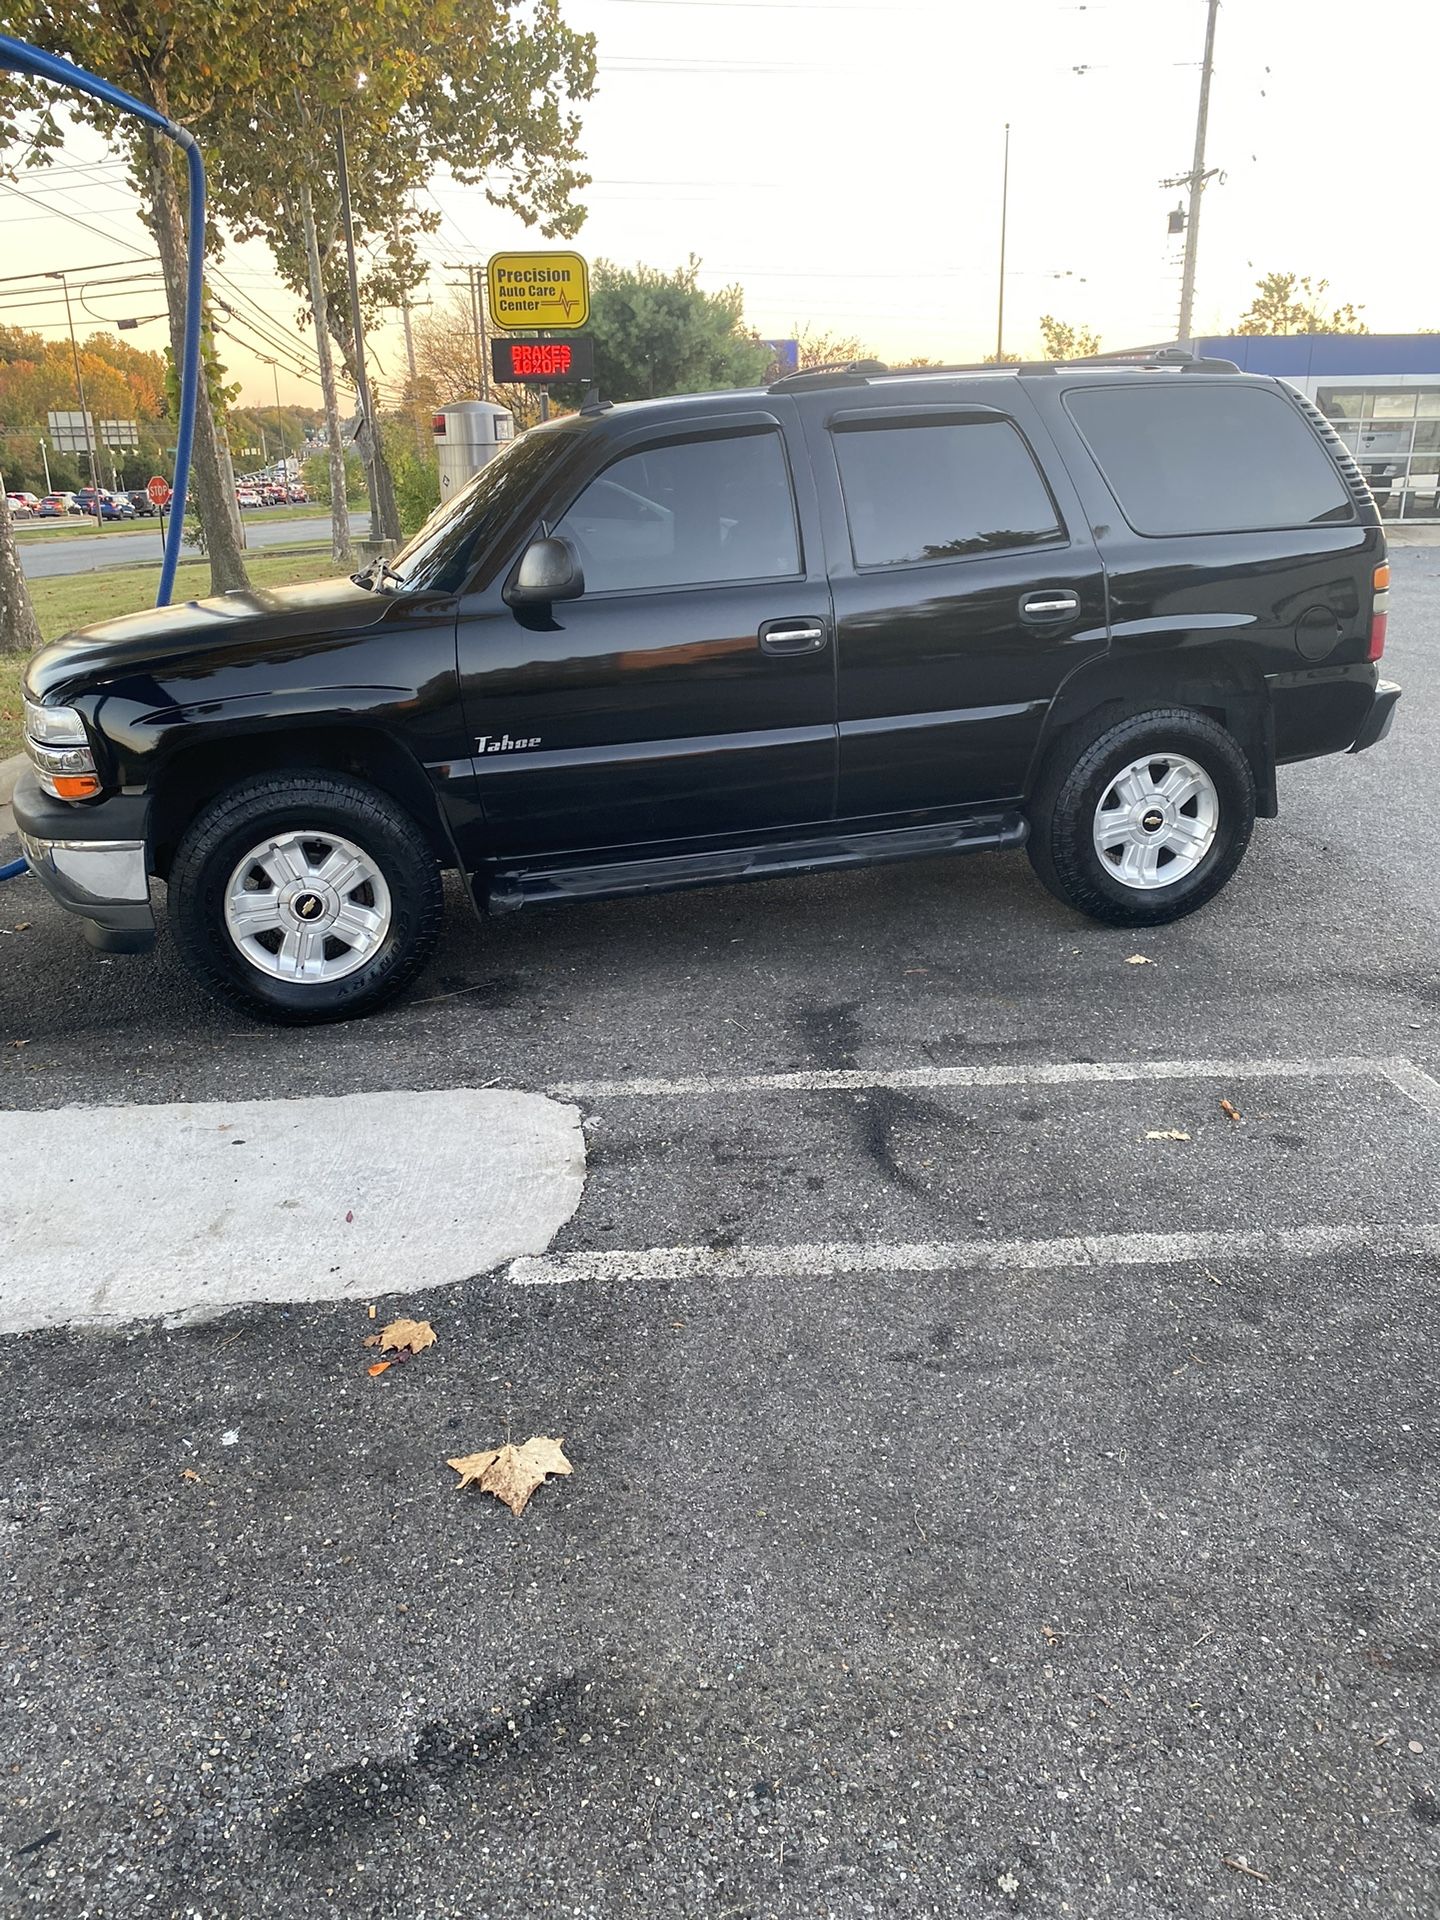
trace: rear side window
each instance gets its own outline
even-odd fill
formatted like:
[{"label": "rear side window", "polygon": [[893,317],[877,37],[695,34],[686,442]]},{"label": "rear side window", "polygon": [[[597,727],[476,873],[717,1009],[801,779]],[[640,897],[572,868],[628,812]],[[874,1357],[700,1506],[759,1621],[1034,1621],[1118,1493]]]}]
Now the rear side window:
[{"label": "rear side window", "polygon": [[833,435],[856,567],[871,568],[930,562],[1061,541],[1065,538],[1052,497],[1022,436],[1007,420],[999,419],[838,424]]},{"label": "rear side window", "polygon": [[792,576],[801,571],[795,507],[787,463],[779,432],[765,430],[663,443],[623,456],[591,481],[554,530],[573,541],[581,559],[587,592],[629,591]]},{"label": "rear side window", "polygon": [[1065,403],[1130,525],[1144,535],[1166,535],[1306,526],[1353,519],[1355,510],[1337,471],[1303,417],[1278,393],[1249,385],[1190,381],[1181,376],[1168,383],[1071,389]]}]

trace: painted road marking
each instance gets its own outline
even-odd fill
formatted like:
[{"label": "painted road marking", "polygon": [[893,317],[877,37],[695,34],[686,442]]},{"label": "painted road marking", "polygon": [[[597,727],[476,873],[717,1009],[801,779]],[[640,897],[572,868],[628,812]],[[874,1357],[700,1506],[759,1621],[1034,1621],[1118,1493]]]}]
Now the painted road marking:
[{"label": "painted road marking", "polygon": [[658,1248],[630,1251],[580,1251],[523,1257],[510,1264],[509,1277],[517,1286],[623,1282],[702,1281],[871,1274],[979,1271],[1046,1271],[1131,1266],[1322,1259],[1363,1251],[1389,1257],[1440,1256],[1440,1223],[1407,1226],[1326,1226],[1160,1234],[1126,1233],[1043,1240],[980,1240],[915,1243],[854,1243]]},{"label": "painted road marking", "polygon": [[0,1114],[0,1247],[0,1333],[76,1321],[205,1316],[236,1304],[363,1297],[451,1283],[545,1249],[579,1204],[584,1184],[584,1144],[577,1110],[534,1093],[488,1090],[359,1094],[326,1098],[78,1108]]},{"label": "painted road marking", "polygon": [[976,1088],[1084,1084],[1118,1084],[1188,1079],[1222,1081],[1384,1078],[1423,1109],[1440,1116],[1440,1083],[1408,1059],[1333,1058],[1091,1062],[878,1069],[805,1070],[792,1072],[564,1082],[548,1090],[556,1097],[568,1100],[675,1097],[763,1092],[860,1091],[880,1088],[901,1089]]}]

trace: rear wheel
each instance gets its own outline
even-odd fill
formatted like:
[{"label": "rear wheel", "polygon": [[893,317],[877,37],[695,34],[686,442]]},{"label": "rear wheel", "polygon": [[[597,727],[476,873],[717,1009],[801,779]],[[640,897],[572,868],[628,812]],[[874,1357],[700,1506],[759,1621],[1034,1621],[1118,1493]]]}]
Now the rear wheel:
[{"label": "rear wheel", "polygon": [[1120,925],[1157,925],[1194,911],[1214,897],[1236,869],[1249,842],[1255,815],[1254,783],[1249,761],[1231,734],[1204,714],[1176,707],[1098,718],[1063,735],[1050,756],[1030,809],[1029,857],[1039,877],[1061,900],[1096,919]]},{"label": "rear wheel", "polygon": [[169,876],[170,922],[181,953],[194,974],[216,995],[259,1017],[295,1025],[367,1014],[404,989],[426,963],[438,937],[443,901],[440,867],[420,827],[390,796],[346,776],[298,772],[257,777],[225,792],[196,818],[179,846]]}]

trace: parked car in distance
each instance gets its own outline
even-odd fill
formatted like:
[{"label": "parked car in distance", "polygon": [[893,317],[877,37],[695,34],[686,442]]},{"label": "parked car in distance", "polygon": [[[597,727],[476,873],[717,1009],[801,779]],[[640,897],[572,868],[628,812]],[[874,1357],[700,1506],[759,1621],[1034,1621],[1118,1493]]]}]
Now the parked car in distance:
[{"label": "parked car in distance", "polygon": [[27,520],[33,517],[39,504],[38,499],[34,496],[22,492],[6,494],[11,520]]},{"label": "parked car in distance", "polygon": [[159,510],[145,488],[129,489],[125,495],[136,517],[155,517]]},{"label": "parked car in distance", "polygon": [[36,511],[38,518],[59,518],[68,515],[80,515],[85,511],[79,504],[74,493],[67,492],[52,492],[42,498]]},{"label": "parked car in distance", "polygon": [[293,504],[308,504],[309,498],[308,490],[302,485],[291,483],[287,489],[287,497],[289,502]]},{"label": "parked car in distance", "polygon": [[236,490],[236,498],[237,504],[241,509],[257,508],[262,505],[262,499],[258,490],[248,486],[239,486]]},{"label": "parked car in distance", "polygon": [[[1170,352],[1143,363],[889,371],[873,362],[790,375],[767,388],[586,408],[519,437],[439,510],[399,554],[348,579],[173,606],[96,625],[35,654],[23,676],[28,755],[12,808],[29,865],[108,951],[153,943],[152,881],[166,882],[168,921],[182,957],[210,990],[258,1016],[293,1023],[342,1018],[380,1005],[418,974],[439,936],[444,868],[457,869],[481,914],[993,847],[1026,847],[1037,876],[1063,903],[1105,924],[1153,928],[1207,905],[1238,869],[1258,817],[1278,814],[1280,765],[1370,748],[1387,734],[1401,690],[1379,677],[1389,598],[1384,529],[1358,466],[1313,403],[1282,381]],[[833,908],[854,925],[855,894]]]},{"label": "parked car in distance", "polygon": [[267,506],[282,506],[287,504],[288,498],[287,490],[282,486],[267,483],[260,491],[263,504]]}]

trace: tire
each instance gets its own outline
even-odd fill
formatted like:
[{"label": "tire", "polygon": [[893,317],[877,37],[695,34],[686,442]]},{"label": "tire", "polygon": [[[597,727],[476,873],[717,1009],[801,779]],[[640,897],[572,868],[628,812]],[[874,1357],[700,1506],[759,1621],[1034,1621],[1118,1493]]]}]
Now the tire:
[{"label": "tire", "polygon": [[357,1017],[379,1008],[413,981],[434,950],[443,914],[443,892],[439,862],[417,822],[389,796],[348,776],[298,770],[255,777],[226,790],[194,819],[178,847],[169,875],[169,925],[190,972],[215,996],[257,1018],[295,1026]]},{"label": "tire", "polygon": [[1047,760],[1029,810],[1031,832],[1027,848],[1034,871],[1049,890],[1068,905],[1103,923],[1128,926],[1161,925],[1199,909],[1215,896],[1235,872],[1248,845],[1255,820],[1255,784],[1249,761],[1231,734],[1207,716],[1183,707],[1095,715],[1060,737]]}]

